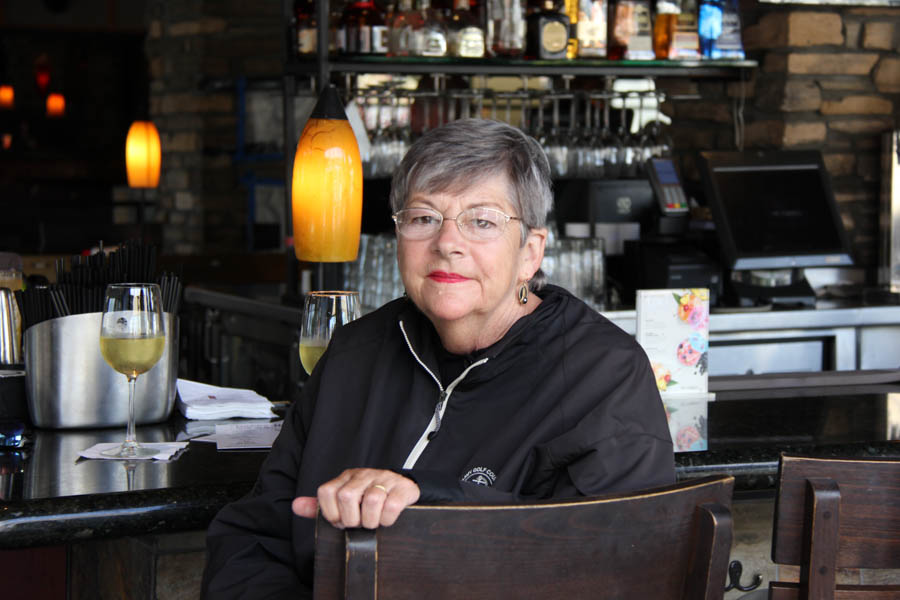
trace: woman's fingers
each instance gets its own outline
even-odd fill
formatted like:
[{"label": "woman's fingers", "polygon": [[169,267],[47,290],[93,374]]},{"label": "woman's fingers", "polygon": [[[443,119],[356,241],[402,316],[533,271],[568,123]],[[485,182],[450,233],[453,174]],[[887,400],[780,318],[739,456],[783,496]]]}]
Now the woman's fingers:
[{"label": "woman's fingers", "polygon": [[297,515],[306,518],[315,518],[318,504],[316,497],[297,497],[292,502],[292,510]]},{"label": "woman's fingers", "polygon": [[383,504],[380,514],[380,525],[385,526],[393,525],[403,510],[407,507],[415,503],[419,498],[420,492],[416,483],[409,479],[401,477],[402,480],[392,487]]},{"label": "woman's fingers", "polygon": [[[324,518],[337,527],[359,527],[374,528],[380,525],[392,525],[404,509],[419,499],[419,487],[411,480],[391,471],[372,469],[351,469],[319,487],[317,496],[319,509]],[[298,506],[295,510],[299,515],[297,508],[305,509],[305,506]],[[295,499],[295,504],[301,499]]]}]

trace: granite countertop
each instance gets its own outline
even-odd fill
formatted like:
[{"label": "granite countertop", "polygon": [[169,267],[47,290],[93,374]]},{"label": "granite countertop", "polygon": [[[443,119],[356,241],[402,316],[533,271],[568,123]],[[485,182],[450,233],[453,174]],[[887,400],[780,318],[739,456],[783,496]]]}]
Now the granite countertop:
[{"label": "granite countertop", "polygon": [[[29,434],[26,446],[20,451],[0,452],[0,550],[132,535],[205,529],[220,507],[248,493],[267,451],[217,451],[214,443],[191,442],[184,452],[171,462],[147,461],[79,460],[78,452],[99,442],[121,441],[125,429],[55,431],[36,429]],[[172,441],[184,430],[185,421],[178,417],[164,424],[137,428],[138,441]]]},{"label": "granite countertop", "polygon": [[[205,529],[219,508],[249,492],[267,451],[217,451],[214,444],[194,442],[173,462],[78,461],[78,451],[102,441],[120,441],[125,431],[118,428],[98,430],[32,431],[25,449],[0,453],[0,550],[132,535]],[[708,410],[709,450],[675,455],[676,472],[679,479],[723,473],[736,477],[736,494],[773,493],[780,452],[823,456],[900,458],[900,408],[900,384],[883,384],[719,392]],[[184,435],[199,424],[176,417],[164,424],[138,428],[138,441],[168,441]]]},{"label": "granite countertop", "polygon": [[676,475],[680,479],[716,474],[730,474],[736,478],[735,492],[774,492],[780,453],[786,453],[825,457],[863,458],[868,457],[887,457],[900,458],[900,440],[900,384],[880,384],[876,385],[837,385],[809,388],[742,390],[719,392],[715,401],[708,405],[708,451],[676,453]]}]

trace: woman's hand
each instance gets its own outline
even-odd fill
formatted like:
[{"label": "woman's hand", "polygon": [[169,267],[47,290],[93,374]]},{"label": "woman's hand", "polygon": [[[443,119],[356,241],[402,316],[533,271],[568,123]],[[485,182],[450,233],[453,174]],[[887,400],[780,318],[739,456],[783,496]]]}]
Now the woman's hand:
[{"label": "woman's hand", "polygon": [[389,526],[393,524],[404,509],[418,500],[420,493],[417,483],[392,471],[375,469],[364,469],[358,468],[346,470],[337,477],[321,485],[317,492],[317,498],[307,497],[296,497],[292,504],[293,512],[301,517],[315,518],[317,506],[325,519],[337,528],[363,527],[371,529],[381,526]]}]

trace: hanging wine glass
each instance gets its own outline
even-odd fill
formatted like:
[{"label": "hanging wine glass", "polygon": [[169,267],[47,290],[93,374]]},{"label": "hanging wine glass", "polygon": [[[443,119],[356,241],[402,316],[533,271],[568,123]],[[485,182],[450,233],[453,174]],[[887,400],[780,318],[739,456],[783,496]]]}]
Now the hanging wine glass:
[{"label": "hanging wine glass", "polygon": [[617,179],[623,176],[623,170],[624,148],[622,138],[612,130],[610,119],[610,111],[612,102],[614,95],[606,92],[603,96],[603,124],[600,136],[600,147],[602,150],[602,157],[603,169],[605,177],[609,179]]},{"label": "hanging wine glass", "polygon": [[621,142],[621,153],[619,154],[621,161],[621,176],[625,178],[635,178],[637,175],[637,164],[638,158],[637,153],[639,149],[637,140],[631,134],[629,130],[629,124],[627,116],[627,104],[628,94],[623,94],[618,97],[621,103],[619,130],[619,135]]}]

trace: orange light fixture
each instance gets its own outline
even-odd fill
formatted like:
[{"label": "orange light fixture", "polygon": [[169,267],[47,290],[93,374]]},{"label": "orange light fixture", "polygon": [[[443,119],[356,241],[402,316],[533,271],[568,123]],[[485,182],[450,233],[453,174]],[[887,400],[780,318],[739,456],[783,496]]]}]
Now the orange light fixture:
[{"label": "orange light fixture", "polygon": [[361,228],[362,204],[362,165],[357,142],[335,87],[331,85],[324,88],[304,128],[298,143],[294,159],[292,175],[292,193],[293,237],[295,253],[299,260],[314,262],[342,262],[354,260],[358,252]]},{"label": "orange light fixture", "polygon": [[126,163],[128,186],[135,188],[156,188],[159,182],[161,159],[161,146],[158,131],[154,124],[149,121],[135,121],[129,128],[126,141]]},{"label": "orange light fixture", "polygon": [[46,99],[46,113],[47,117],[57,118],[65,116],[65,98],[63,94],[57,93],[50,93]]},{"label": "orange light fixture", "polygon": [[0,85],[0,109],[11,109],[14,107],[15,95],[13,86],[4,84],[5,85]]}]

